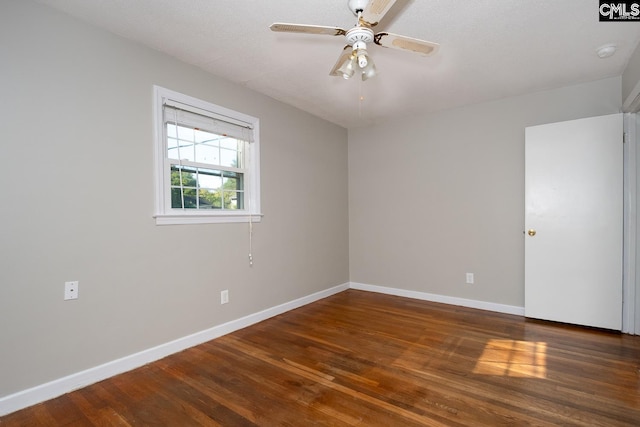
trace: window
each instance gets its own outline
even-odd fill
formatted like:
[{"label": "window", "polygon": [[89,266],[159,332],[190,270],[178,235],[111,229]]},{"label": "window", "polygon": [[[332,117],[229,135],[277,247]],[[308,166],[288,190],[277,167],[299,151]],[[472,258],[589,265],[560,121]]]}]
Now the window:
[{"label": "window", "polygon": [[260,221],[259,144],[259,119],[156,86],[154,90],[155,108],[156,186],[156,224],[175,224]]}]

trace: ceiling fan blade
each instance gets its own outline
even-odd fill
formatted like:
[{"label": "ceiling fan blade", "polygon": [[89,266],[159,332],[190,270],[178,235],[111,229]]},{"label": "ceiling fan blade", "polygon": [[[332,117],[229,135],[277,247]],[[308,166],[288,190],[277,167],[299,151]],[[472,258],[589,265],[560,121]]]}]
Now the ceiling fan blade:
[{"label": "ceiling fan blade", "polygon": [[412,51],[426,56],[433,54],[438,50],[439,44],[427,41],[389,33],[382,32],[375,35],[374,40],[375,43],[383,47]]},{"label": "ceiling fan blade", "polygon": [[397,0],[371,0],[368,5],[363,11],[361,18],[367,26],[373,27],[378,24],[383,17],[394,4]]},{"label": "ceiling fan blade", "polygon": [[344,77],[344,73],[338,70],[351,59],[352,51],[352,46],[346,45],[330,73],[330,75]]},{"label": "ceiling fan blade", "polygon": [[270,26],[271,31],[282,32],[289,32],[296,33],[313,34],[328,35],[337,36],[346,34],[346,30],[336,27],[323,26],[311,25],[295,24],[283,23],[275,23]]}]

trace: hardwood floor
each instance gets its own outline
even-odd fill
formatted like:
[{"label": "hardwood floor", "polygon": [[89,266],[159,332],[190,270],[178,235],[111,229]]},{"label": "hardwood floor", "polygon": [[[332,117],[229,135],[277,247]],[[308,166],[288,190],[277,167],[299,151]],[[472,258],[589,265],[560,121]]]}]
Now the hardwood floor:
[{"label": "hardwood floor", "polygon": [[640,426],[640,337],[524,319],[520,317],[353,290],[352,289],[69,394],[0,418],[0,426],[123,425],[220,426],[438,426],[523,425]]}]

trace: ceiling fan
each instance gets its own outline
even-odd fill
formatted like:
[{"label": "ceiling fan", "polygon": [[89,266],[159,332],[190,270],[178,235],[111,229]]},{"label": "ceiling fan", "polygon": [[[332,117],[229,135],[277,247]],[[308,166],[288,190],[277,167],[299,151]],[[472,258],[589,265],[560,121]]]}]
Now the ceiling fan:
[{"label": "ceiling fan", "polygon": [[337,36],[344,36],[347,43],[342,53],[330,73],[333,76],[339,76],[348,79],[357,73],[361,75],[363,81],[376,75],[376,68],[367,51],[367,44],[372,42],[383,47],[405,50],[424,55],[430,55],[436,52],[440,45],[436,43],[385,32],[374,33],[372,28],[376,26],[397,0],[348,0],[348,7],[357,17],[356,26],[348,30],[337,27],[299,24],[275,23],[270,26],[271,31]]}]

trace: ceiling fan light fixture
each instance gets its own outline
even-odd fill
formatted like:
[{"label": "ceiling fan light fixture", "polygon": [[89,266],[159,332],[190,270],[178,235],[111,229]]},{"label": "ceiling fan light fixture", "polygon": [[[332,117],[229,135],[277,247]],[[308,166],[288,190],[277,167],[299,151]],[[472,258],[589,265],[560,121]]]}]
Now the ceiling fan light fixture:
[{"label": "ceiling fan light fixture", "polygon": [[362,41],[358,41],[353,44],[353,53],[357,58],[358,62],[358,66],[362,69],[366,67],[368,63],[368,55],[367,50],[366,43]]},{"label": "ceiling fan light fixture", "polygon": [[361,69],[361,77],[363,81],[365,81],[370,78],[375,77],[377,74],[377,70],[373,61],[371,58],[369,58],[367,66]]},{"label": "ceiling fan light fixture", "polygon": [[368,55],[366,49],[359,49],[357,52],[358,66],[362,69],[363,69],[367,66],[369,62],[368,59]]},{"label": "ceiling fan light fixture", "polygon": [[368,64],[368,62],[367,57],[365,53],[360,53],[358,56],[358,64],[360,67],[361,68],[365,68]]},{"label": "ceiling fan light fixture", "polygon": [[345,60],[340,66],[337,71],[345,80],[349,79],[355,74],[356,66],[356,56],[352,54],[348,57]]},{"label": "ceiling fan light fixture", "polygon": [[358,70],[361,75],[363,81],[375,76],[377,72],[374,62],[368,54],[367,49],[366,43],[362,41],[358,41],[353,44],[353,49],[351,57],[354,58],[354,67],[356,66],[355,61],[357,58],[357,64]]}]

